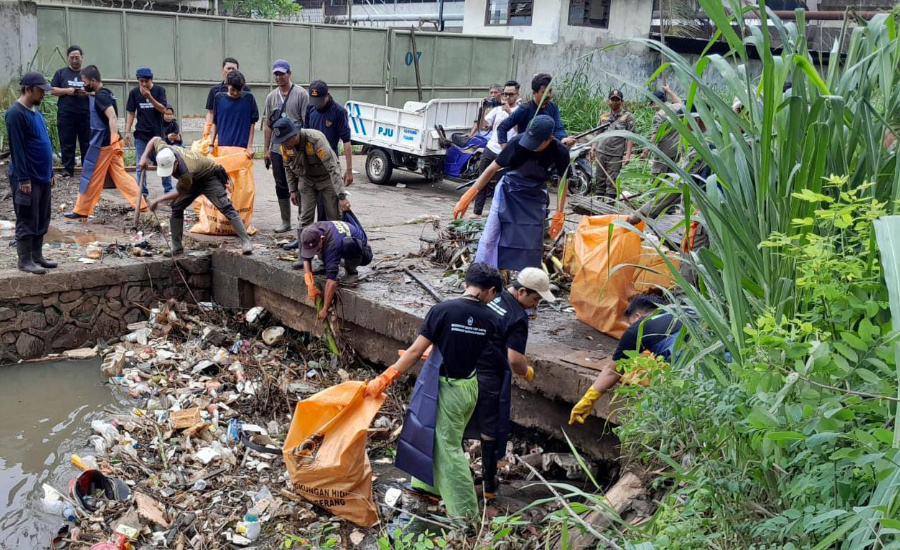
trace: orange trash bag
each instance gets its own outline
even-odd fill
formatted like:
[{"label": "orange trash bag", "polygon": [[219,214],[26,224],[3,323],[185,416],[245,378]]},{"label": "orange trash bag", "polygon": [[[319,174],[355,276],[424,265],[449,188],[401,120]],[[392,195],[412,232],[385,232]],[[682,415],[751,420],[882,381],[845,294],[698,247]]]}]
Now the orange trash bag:
[{"label": "orange trash bag", "polygon": [[[224,168],[231,180],[227,190],[231,202],[240,215],[249,234],[253,234],[258,230],[251,225],[255,201],[255,180],[253,176],[253,160],[249,158],[245,148],[235,147],[221,147],[215,146],[210,154],[205,155]],[[190,228],[191,233],[215,235],[234,235],[233,227],[228,219],[203,195],[194,200],[194,209],[199,221]],[[202,155],[210,146],[209,137],[193,142],[191,150]]]},{"label": "orange trash bag", "polygon": [[297,404],[291,425],[283,447],[283,455],[295,492],[312,503],[363,527],[370,527],[378,521],[372,490],[372,469],[366,452],[367,430],[385,400],[385,395],[374,398],[365,398],[366,382],[349,381],[324,390]]},{"label": "orange trash bag", "polygon": [[[619,339],[628,327],[623,315],[629,301],[634,295],[645,292],[657,287],[672,287],[675,281],[664,261],[654,248],[642,247],[641,236],[624,227],[610,226],[614,220],[626,220],[626,216],[606,215],[602,216],[583,216],[576,231],[572,248],[573,252],[572,265],[574,272],[570,301],[579,320],[610,336]],[[677,256],[669,255],[670,260],[678,264]],[[643,230],[643,222],[636,227]]]}]

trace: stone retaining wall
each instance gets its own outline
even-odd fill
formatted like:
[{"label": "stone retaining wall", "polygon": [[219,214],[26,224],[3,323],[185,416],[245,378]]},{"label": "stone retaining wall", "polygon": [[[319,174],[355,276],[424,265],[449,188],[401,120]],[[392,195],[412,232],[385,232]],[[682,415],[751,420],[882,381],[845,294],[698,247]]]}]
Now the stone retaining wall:
[{"label": "stone retaining wall", "polygon": [[[146,313],[137,306],[151,307],[161,300],[172,298],[191,300],[187,288],[170,259],[156,259],[141,263],[84,269],[74,273],[69,270],[58,270],[43,276],[26,275],[15,270],[0,274],[0,364],[38,357],[71,349],[94,345],[98,339],[109,339],[120,336],[125,332],[127,324],[146,319]],[[211,297],[210,257],[204,256],[178,260],[197,301],[206,301]]]}]

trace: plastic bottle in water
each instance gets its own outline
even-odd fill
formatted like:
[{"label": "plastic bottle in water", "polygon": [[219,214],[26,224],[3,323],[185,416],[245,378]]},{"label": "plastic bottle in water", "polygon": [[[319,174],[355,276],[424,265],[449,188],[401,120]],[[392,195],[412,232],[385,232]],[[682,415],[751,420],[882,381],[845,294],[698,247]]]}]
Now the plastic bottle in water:
[{"label": "plastic bottle in water", "polygon": [[66,503],[63,509],[62,514],[63,519],[71,522],[76,520],[75,508],[70,504]]}]

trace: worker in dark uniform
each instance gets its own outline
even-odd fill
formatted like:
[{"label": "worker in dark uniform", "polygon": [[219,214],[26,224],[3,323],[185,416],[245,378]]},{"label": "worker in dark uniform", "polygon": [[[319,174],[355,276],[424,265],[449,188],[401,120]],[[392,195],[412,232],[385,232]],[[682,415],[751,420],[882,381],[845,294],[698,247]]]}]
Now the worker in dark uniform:
[{"label": "worker in dark uniform", "polygon": [[649,352],[668,361],[683,324],[670,313],[657,313],[663,297],[653,294],[638,294],[631,299],[623,315],[630,325],[623,335],[612,357],[613,363],[601,372],[579,402],[572,408],[569,424],[584,423],[587,417],[591,415],[595,402],[614,386],[622,377],[615,362],[627,359],[630,352],[635,353]]},{"label": "worker in dark uniform", "polygon": [[20,80],[20,97],[6,110],[5,119],[9,142],[11,160],[8,171],[16,219],[15,231],[19,270],[35,274],[46,274],[46,268],[55,268],[58,264],[46,260],[42,253],[43,239],[48,230],[51,216],[51,189],[53,177],[53,152],[45,120],[38,109],[46,93],[52,88],[39,72],[28,72]]},{"label": "worker in dark uniform", "polygon": [[306,128],[320,131],[324,134],[335,156],[339,154],[338,146],[339,142],[343,144],[343,150],[346,166],[344,173],[344,185],[348,187],[353,184],[353,175],[352,166],[353,158],[349,117],[348,113],[344,107],[336,103],[330,94],[327,84],[320,79],[310,84],[310,100],[306,116]]},{"label": "worker in dark uniform", "polygon": [[171,256],[183,254],[184,210],[192,204],[200,195],[204,195],[230,222],[241,241],[243,254],[252,254],[252,244],[243,221],[227,195],[227,186],[229,178],[224,168],[208,158],[200,155],[189,149],[168,145],[162,137],[154,137],[148,142],[143,155],[138,162],[141,169],[145,169],[153,159],[156,163],[158,177],[174,177],[177,181],[175,189],[152,201],[148,207],[154,212],[160,203],[172,201],[170,224],[172,243]]},{"label": "worker in dark uniform", "polygon": [[542,299],[552,302],[556,299],[550,290],[549,276],[541,269],[529,267],[519,272],[516,280],[493,301],[487,305],[498,318],[500,329],[477,363],[476,368],[479,387],[478,405],[466,432],[467,437],[481,439],[484,499],[488,500],[494,497],[498,489],[497,470],[497,460],[504,454],[510,429],[511,382],[512,372],[530,382],[534,379],[534,369],[527,364],[525,353],[528,336],[528,310],[535,310]]},{"label": "worker in dark uniform", "polygon": [[[458,202],[454,210],[454,219],[461,219],[480,190],[486,187],[493,176],[502,168],[508,169],[498,182],[488,218],[477,249],[476,262],[484,262],[504,270],[520,270],[526,267],[538,267],[542,266],[544,225],[547,218],[549,198],[547,188],[553,169],[559,174],[566,173],[570,158],[568,149],[552,135],[556,124],[551,116],[537,115],[526,131],[515,136]],[[507,121],[523,108],[519,107]]]},{"label": "worker in dark uniform", "polygon": [[366,391],[367,396],[378,396],[404,373],[414,366],[425,351],[433,344],[433,348],[417,378],[399,440],[395,466],[413,476],[412,487],[443,498],[449,516],[475,519],[478,515],[478,502],[468,462],[462,448],[463,432],[476,407],[479,389],[475,368],[478,359],[500,330],[496,314],[485,305],[492,302],[502,287],[501,275],[497,269],[482,263],[475,263],[466,270],[464,296],[434,305],[426,316],[415,341],[391,367],[368,383]]},{"label": "worker in dark uniform", "polygon": [[356,216],[350,210],[343,212],[343,221],[324,221],[311,224],[302,231],[300,238],[302,245],[299,259],[303,262],[304,276],[310,300],[315,305],[316,297],[322,293],[313,280],[312,259],[318,255],[323,261],[327,280],[325,288],[323,307],[319,312],[319,319],[324,321],[332,304],[338,283],[337,281],[340,264],[343,260],[347,276],[346,282],[354,282],[358,275],[357,267],[367,265],[371,262],[373,255],[371,249],[367,243],[367,236]]}]

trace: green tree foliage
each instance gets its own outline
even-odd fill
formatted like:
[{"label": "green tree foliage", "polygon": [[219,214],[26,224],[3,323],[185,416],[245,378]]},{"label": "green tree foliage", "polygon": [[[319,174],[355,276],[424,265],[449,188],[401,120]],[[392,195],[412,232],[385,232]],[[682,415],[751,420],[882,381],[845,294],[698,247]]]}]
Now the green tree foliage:
[{"label": "green tree foliage", "polygon": [[268,19],[275,19],[286,18],[300,13],[302,7],[292,0],[225,0],[225,5],[229,15],[241,17]]}]

